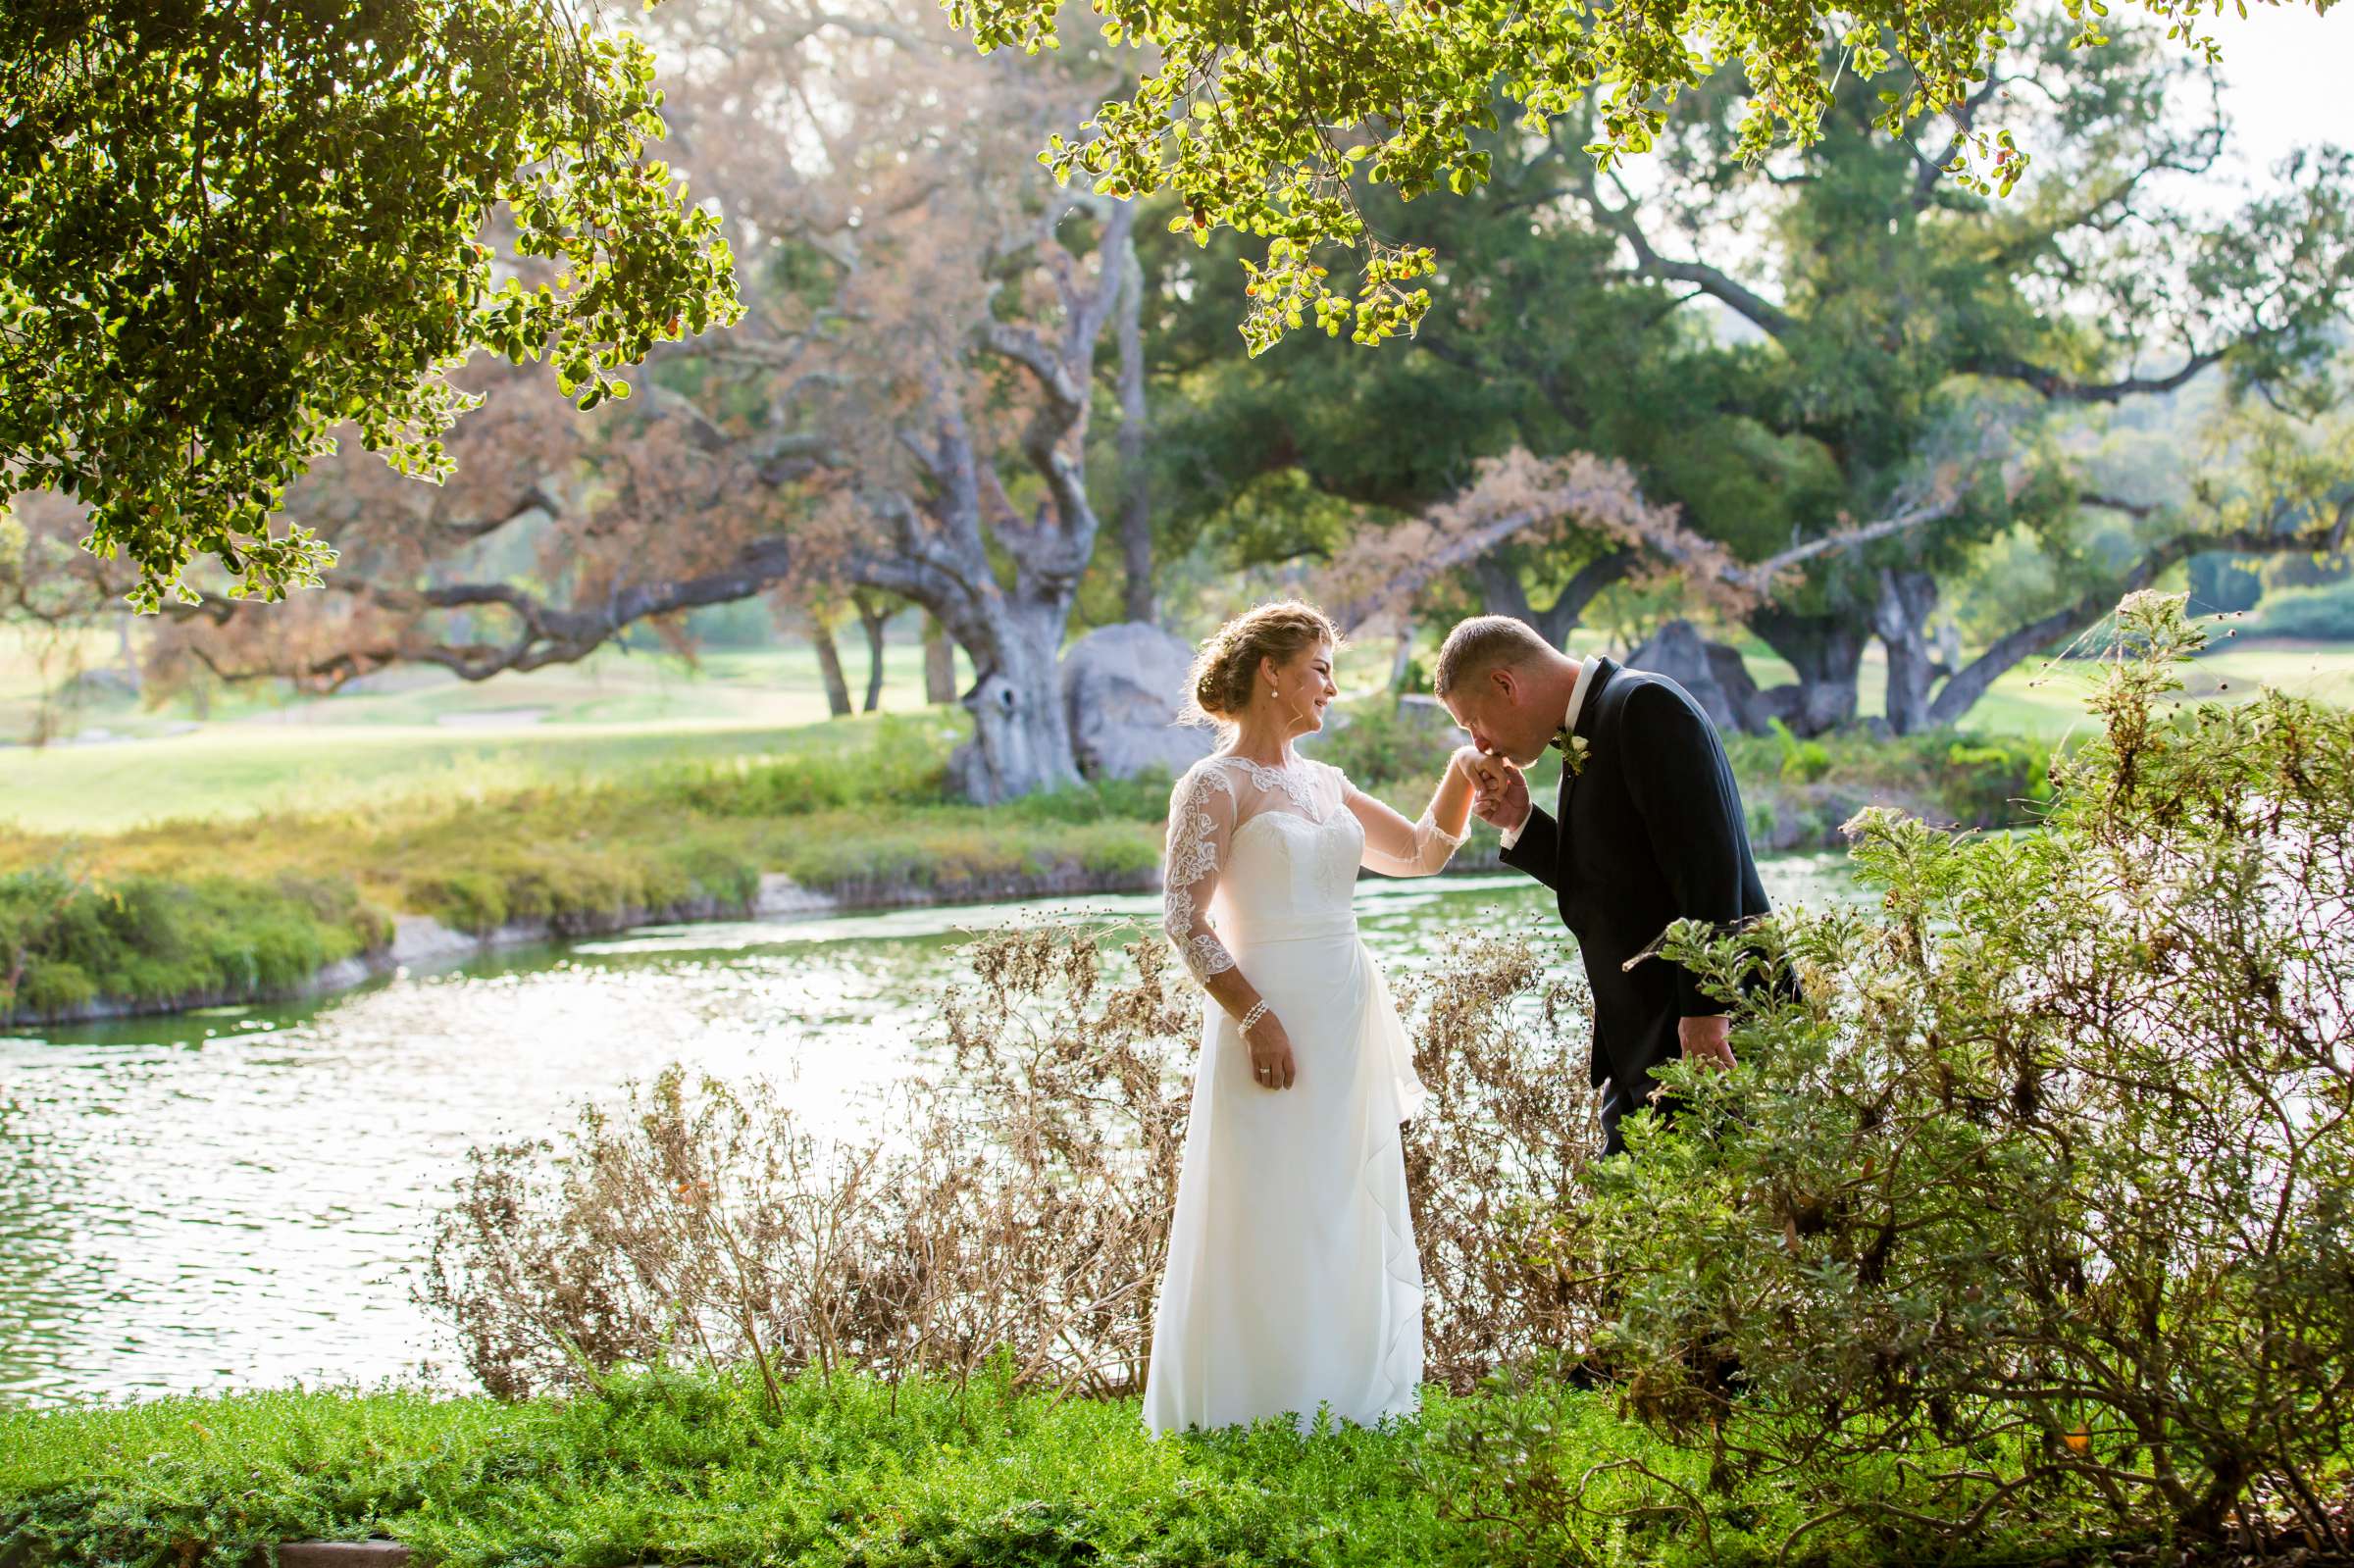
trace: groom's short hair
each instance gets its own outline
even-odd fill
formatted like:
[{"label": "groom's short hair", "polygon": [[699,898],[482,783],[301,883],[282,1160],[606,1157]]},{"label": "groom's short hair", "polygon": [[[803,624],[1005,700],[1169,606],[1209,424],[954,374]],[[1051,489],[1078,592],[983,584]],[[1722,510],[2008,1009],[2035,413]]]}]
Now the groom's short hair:
[{"label": "groom's short hair", "polygon": [[1558,651],[1523,621],[1503,614],[1470,618],[1455,626],[1439,651],[1432,677],[1435,694],[1443,699],[1456,689],[1478,681],[1497,668],[1519,668],[1535,658]]}]

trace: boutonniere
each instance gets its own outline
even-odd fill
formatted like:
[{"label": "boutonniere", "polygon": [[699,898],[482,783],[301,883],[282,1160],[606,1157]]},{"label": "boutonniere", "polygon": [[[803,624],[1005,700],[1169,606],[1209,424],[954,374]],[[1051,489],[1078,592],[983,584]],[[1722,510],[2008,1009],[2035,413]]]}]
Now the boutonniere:
[{"label": "boutonniere", "polygon": [[1574,778],[1581,772],[1589,754],[1589,745],[1586,737],[1572,733],[1565,729],[1557,729],[1551,744],[1563,753],[1563,767],[1569,776]]}]

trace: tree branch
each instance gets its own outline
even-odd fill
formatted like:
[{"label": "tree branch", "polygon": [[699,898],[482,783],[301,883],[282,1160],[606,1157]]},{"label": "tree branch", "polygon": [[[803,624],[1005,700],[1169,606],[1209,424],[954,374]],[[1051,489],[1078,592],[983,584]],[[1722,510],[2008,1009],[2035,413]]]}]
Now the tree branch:
[{"label": "tree branch", "polygon": [[1598,220],[1627,242],[1635,257],[1637,273],[1643,276],[1691,283],[1712,295],[1777,339],[1791,332],[1798,324],[1785,310],[1714,268],[1695,261],[1679,261],[1664,257],[1649,242],[1635,217],[1637,202],[1621,183],[1617,186],[1625,201],[1614,207],[1602,196],[1596,177],[1589,168],[1574,176],[1571,184]]},{"label": "tree branch", "polygon": [[1835,531],[1805,542],[1755,563],[1736,568],[1727,578],[1734,584],[1764,595],[1777,575],[1820,555],[1865,544],[1934,522],[1952,514],[1959,507],[1962,496],[1956,493],[1908,507],[1870,524]]},{"label": "tree branch", "polygon": [[2159,378],[2130,377],[2108,382],[2082,382],[2012,355],[1981,355],[1961,362],[1956,368],[1959,373],[2019,381],[2057,401],[2087,403],[2116,403],[2127,397],[2175,391],[2225,356],[2222,349],[2196,351],[2175,372]]}]

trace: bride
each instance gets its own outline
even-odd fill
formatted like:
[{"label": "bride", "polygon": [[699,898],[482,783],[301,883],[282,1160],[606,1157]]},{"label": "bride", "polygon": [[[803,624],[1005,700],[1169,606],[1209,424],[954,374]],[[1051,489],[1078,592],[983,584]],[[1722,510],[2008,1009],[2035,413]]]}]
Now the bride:
[{"label": "bride", "polygon": [[1192,705],[1222,728],[1222,745],[1174,784],[1167,835],[1163,927],[1208,996],[1163,1277],[1155,1309],[1143,1416],[1153,1434],[1290,1413],[1304,1430],[1326,1403],[1336,1417],[1365,1424],[1417,1409],[1422,1368],[1422,1282],[1408,1209],[1400,1123],[1417,1114],[1425,1094],[1382,970],[1357,936],[1351,896],[1359,864],[1397,877],[1440,871],[1464,836],[1475,754],[1459,751],[1418,822],[1358,791],[1333,765],[1299,757],[1292,742],[1322,728],[1339,634],[1320,611],[1300,602],[1264,604],[1227,623],[1201,648],[1192,676]]}]

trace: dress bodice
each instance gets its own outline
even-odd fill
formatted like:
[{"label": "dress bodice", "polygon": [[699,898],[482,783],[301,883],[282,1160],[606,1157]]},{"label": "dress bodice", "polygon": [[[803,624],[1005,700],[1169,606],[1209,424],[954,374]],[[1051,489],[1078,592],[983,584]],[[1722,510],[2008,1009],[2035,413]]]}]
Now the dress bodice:
[{"label": "dress bodice", "polygon": [[1353,894],[1363,846],[1363,830],[1352,813],[1337,808],[1321,821],[1296,810],[1269,807],[1244,819],[1233,832],[1227,868],[1211,905],[1214,924],[1234,941],[1254,942],[1281,935],[1324,935],[1340,929],[1354,930]]},{"label": "dress bodice", "polygon": [[1195,764],[1173,787],[1164,881],[1164,926],[1185,961],[1203,980],[1235,966],[1231,946],[1355,934],[1354,887],[1360,864],[1390,875],[1428,875],[1443,867],[1461,836],[1439,832],[1427,812],[1411,823],[1354,788],[1336,766],[1292,755],[1279,767],[1221,752]]}]

